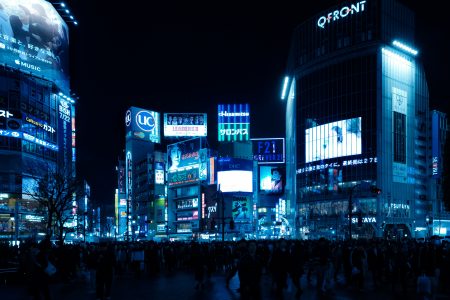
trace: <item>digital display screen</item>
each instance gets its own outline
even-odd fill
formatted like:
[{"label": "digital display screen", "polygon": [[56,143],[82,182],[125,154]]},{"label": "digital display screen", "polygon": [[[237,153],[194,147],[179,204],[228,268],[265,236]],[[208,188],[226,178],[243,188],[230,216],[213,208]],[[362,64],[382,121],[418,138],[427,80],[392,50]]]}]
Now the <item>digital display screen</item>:
[{"label": "digital display screen", "polygon": [[67,25],[56,10],[49,2],[42,0],[0,0],[0,63],[19,70],[33,73],[35,75],[49,80],[53,82],[65,92],[69,92],[69,35]]},{"label": "digital display screen", "polygon": [[327,159],[345,156],[356,155],[361,154],[362,150],[361,127],[361,117],[356,118],[347,119],[313,127],[305,130],[305,162],[307,163]]},{"label": "digital display screen", "polygon": [[164,116],[164,137],[184,137],[207,136],[207,114],[199,113],[165,113]]},{"label": "digital display screen", "polygon": [[220,187],[221,192],[253,192],[252,183],[252,171],[234,170],[236,171],[221,171],[217,173],[217,182]]},{"label": "digital display screen", "polygon": [[218,141],[224,142],[233,141],[248,141],[250,137],[250,115],[249,104],[218,104]]},{"label": "digital display screen", "polygon": [[269,193],[278,194],[283,192],[283,188],[285,179],[285,170],[282,168],[273,167],[269,166],[260,166],[259,171],[260,169],[260,190]]}]

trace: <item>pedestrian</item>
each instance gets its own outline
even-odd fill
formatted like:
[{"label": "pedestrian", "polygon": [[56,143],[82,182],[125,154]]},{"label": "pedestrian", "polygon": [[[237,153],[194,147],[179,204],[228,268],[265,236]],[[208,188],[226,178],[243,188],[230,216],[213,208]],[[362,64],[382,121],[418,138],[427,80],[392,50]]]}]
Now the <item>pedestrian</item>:
[{"label": "pedestrian", "polygon": [[417,281],[417,295],[419,300],[427,300],[432,299],[431,286],[431,280],[426,274],[424,269],[422,269],[421,274],[418,278]]},{"label": "pedestrian", "polygon": [[115,255],[112,247],[104,243],[99,245],[99,251],[97,257],[96,282],[96,297],[98,300],[111,299],[111,290],[113,278],[113,273],[115,262]]},{"label": "pedestrian", "polygon": [[200,288],[200,289],[204,287],[205,282],[204,284],[206,269],[206,264],[202,247],[198,243],[194,243],[190,246],[192,246],[191,262],[194,272],[194,278],[196,282],[195,287],[196,290]]},{"label": "pedestrian", "polygon": [[41,241],[38,245],[33,244],[30,250],[29,255],[31,278],[31,292],[33,299],[37,300],[42,298],[46,300],[50,300],[51,298],[50,291],[49,287],[50,277],[48,273],[46,273],[46,269],[49,265],[49,257],[51,246],[50,238],[46,237],[45,239]]},{"label": "pedestrian", "polygon": [[248,243],[247,251],[240,260],[238,268],[238,272],[240,281],[240,292],[243,299],[248,299],[257,300],[261,298],[260,286],[262,271],[262,263],[260,259],[256,254],[257,247],[254,241]]},{"label": "pedestrian", "polygon": [[290,252],[291,262],[290,274],[293,284],[296,288],[296,292],[295,297],[300,298],[303,292],[301,286],[301,282],[300,280],[304,272],[305,256],[304,250],[302,245],[300,241],[295,241],[291,248],[291,254]]},{"label": "pedestrian", "polygon": [[277,297],[282,297],[283,291],[287,286],[287,279],[288,273],[290,269],[290,257],[287,243],[285,239],[280,239],[278,243],[277,247],[274,251],[270,264],[270,269],[272,273],[274,284],[275,284],[276,294]]}]

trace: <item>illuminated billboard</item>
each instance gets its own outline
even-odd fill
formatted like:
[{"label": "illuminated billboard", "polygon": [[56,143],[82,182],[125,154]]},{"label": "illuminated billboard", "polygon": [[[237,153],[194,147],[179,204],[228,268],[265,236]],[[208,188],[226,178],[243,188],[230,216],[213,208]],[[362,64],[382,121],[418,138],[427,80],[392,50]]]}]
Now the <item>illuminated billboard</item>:
[{"label": "illuminated billboard", "polygon": [[361,154],[362,150],[361,133],[361,117],[338,121],[306,129],[305,132],[305,152],[306,156],[305,163],[345,156]]},{"label": "illuminated billboard", "polygon": [[158,112],[151,111],[135,107],[131,107],[126,113],[125,119],[126,131],[126,137],[141,140],[143,140],[155,143],[160,143],[160,117]]},{"label": "illuminated billboard", "polygon": [[248,141],[250,137],[250,115],[249,104],[218,104],[218,141],[224,142],[235,141]]},{"label": "illuminated billboard", "polygon": [[164,116],[164,137],[184,137],[207,136],[207,114],[199,113],[165,113]]},{"label": "illuminated billboard", "polygon": [[251,217],[252,212],[251,209],[251,201],[250,197],[243,196],[241,197],[233,197],[232,202],[232,212],[233,220],[236,222],[249,222]]},{"label": "illuminated billboard", "polygon": [[169,173],[173,172],[178,171],[187,167],[194,167],[198,168],[200,162],[199,157],[199,153],[201,146],[201,138],[195,138],[186,141],[180,142],[173,144],[167,146],[167,155],[168,171]]},{"label": "illuminated billboard", "polygon": [[285,172],[283,168],[274,167],[266,166],[260,166],[259,171],[260,169],[260,190],[269,193],[278,194],[283,192],[283,188],[285,180]]},{"label": "illuminated billboard", "polygon": [[199,181],[199,169],[197,168],[190,168],[188,169],[182,169],[178,171],[174,172],[169,172],[167,175],[167,181],[169,186],[172,186],[186,184],[194,183],[198,181]]},{"label": "illuminated billboard", "polygon": [[165,167],[163,162],[155,162],[155,184],[164,184],[164,180],[165,174],[164,169]]},{"label": "illuminated billboard", "polygon": [[252,139],[253,155],[253,159],[257,161],[260,164],[277,164],[285,162],[285,138],[258,138],[256,139]]},{"label": "illuminated billboard", "polygon": [[49,2],[42,0],[0,0],[0,64],[21,70],[49,80],[53,82],[65,92],[69,92],[69,38],[67,25],[55,9]]},{"label": "illuminated billboard", "polygon": [[225,193],[228,192],[249,192],[249,193],[253,192],[252,179],[252,171],[233,170],[231,171],[219,171],[217,174],[217,184],[220,185],[220,190]]}]

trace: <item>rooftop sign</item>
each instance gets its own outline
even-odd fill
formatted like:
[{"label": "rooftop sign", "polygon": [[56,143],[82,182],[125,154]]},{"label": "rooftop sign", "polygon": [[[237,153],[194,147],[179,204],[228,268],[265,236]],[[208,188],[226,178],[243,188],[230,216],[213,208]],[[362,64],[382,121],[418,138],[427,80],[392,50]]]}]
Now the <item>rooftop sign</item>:
[{"label": "rooftop sign", "polygon": [[352,15],[357,13],[362,12],[365,10],[365,5],[366,1],[360,1],[349,6],[345,6],[338,10],[334,10],[333,12],[329,12],[326,16],[322,16],[318,18],[317,22],[317,26],[323,29],[325,28],[325,25],[338,20],[342,18],[346,18],[348,15]]}]

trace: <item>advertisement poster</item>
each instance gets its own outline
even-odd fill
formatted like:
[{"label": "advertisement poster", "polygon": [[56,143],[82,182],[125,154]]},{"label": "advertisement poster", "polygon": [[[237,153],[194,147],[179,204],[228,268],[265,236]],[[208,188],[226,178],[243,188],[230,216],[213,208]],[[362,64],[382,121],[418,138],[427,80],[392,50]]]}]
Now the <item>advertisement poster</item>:
[{"label": "advertisement poster", "polygon": [[0,0],[0,64],[6,65],[26,72],[30,72],[37,76],[47,79],[55,83],[59,88],[67,93],[69,89],[69,38],[68,27],[54,7],[49,2],[42,0]]},{"label": "advertisement poster", "polygon": [[248,141],[250,137],[250,115],[249,104],[218,104],[218,141],[224,142],[235,141]]},{"label": "advertisement poster", "polygon": [[285,172],[284,168],[265,166],[260,166],[260,190],[265,192],[269,194],[279,194],[283,192],[283,190],[285,179]]},{"label": "advertisement poster", "polygon": [[184,137],[207,136],[207,114],[201,113],[165,113],[164,116],[164,137]]},{"label": "advertisement poster", "polygon": [[234,221],[237,222],[249,222],[252,214],[251,209],[250,197],[246,197],[244,196],[242,197],[233,197],[232,200],[232,216]]},{"label": "advertisement poster", "polygon": [[260,164],[276,164],[276,163],[280,164],[285,162],[285,138],[262,138],[260,139],[252,139],[253,155],[253,159],[257,161]]},{"label": "advertisement poster", "polygon": [[178,171],[186,167],[192,166],[198,168],[199,160],[199,152],[201,144],[200,138],[196,139],[193,139],[173,144],[167,146],[167,153],[168,171],[169,173],[173,172]]}]

